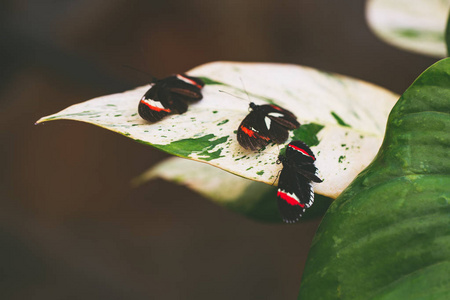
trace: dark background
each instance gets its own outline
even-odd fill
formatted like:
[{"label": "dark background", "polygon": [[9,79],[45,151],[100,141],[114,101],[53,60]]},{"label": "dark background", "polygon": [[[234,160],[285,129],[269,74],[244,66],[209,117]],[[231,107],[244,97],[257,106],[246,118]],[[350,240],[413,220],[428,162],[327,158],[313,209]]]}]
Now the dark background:
[{"label": "dark background", "polygon": [[436,60],[399,50],[383,43],[370,32],[364,18],[364,1],[306,0],[240,1],[235,0],[153,1],[133,0],[25,1],[2,1],[0,5],[0,85],[1,137],[0,278],[0,299],[295,299],[309,247],[319,220],[292,226],[258,223],[223,209],[184,188],[159,180],[135,189],[130,187],[130,180],[168,155],[114,133],[83,123],[60,121],[37,126],[32,125],[40,117],[54,113],[72,104],[103,95],[127,90],[147,83],[148,77],[122,66],[130,65],[161,77],[184,71],[207,62],[219,60],[277,62],[299,64],[360,78],[402,93],[417,76]]}]

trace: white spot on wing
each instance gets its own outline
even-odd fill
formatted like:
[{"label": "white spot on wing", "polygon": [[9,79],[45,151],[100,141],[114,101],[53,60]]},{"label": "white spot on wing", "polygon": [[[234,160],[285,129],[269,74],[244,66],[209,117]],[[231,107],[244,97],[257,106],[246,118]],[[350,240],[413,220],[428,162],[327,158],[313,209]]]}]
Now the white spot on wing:
[{"label": "white spot on wing", "polygon": [[284,114],[276,112],[272,112],[267,114],[269,115],[267,116],[278,117],[276,118],[280,117],[284,117]]},{"label": "white spot on wing", "polygon": [[163,109],[165,109],[165,108],[162,104],[161,102],[152,100],[153,99],[143,99],[141,100],[151,106]]},{"label": "white spot on wing", "polygon": [[313,188],[311,184],[309,184],[310,186],[310,197],[309,202],[305,204],[305,207],[308,208],[314,203],[314,192]]},{"label": "white spot on wing", "polygon": [[270,130],[271,121],[270,118],[266,117],[264,119],[267,129]]},{"label": "white spot on wing", "polygon": [[180,80],[185,81],[183,82],[193,85],[197,86],[195,85],[197,85],[194,81],[183,76],[179,74],[177,74],[176,77]]}]

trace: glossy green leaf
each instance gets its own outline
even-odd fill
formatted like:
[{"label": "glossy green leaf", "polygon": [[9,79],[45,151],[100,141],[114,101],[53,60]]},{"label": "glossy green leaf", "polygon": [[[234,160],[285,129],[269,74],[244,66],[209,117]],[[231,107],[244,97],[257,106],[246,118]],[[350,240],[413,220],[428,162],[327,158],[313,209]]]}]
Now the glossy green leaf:
[{"label": "glossy green leaf", "polygon": [[386,42],[402,49],[440,58],[445,57],[446,53],[445,37],[444,35],[448,14],[450,7],[450,0],[368,0],[366,7],[366,18],[371,29],[378,37]]},{"label": "glossy green leaf", "polygon": [[[270,145],[260,152],[247,151],[238,144],[235,133],[241,121],[248,113],[249,101],[242,87],[243,82],[251,100],[258,104],[276,103],[294,112],[303,126],[291,133],[291,138],[302,139],[311,146],[317,157],[317,165],[324,182],[316,186],[316,193],[335,198],[374,157],[381,143],[388,114],[398,96],[379,87],[357,80],[304,67],[291,65],[218,62],[200,66],[189,72],[193,76],[202,77],[206,84],[203,90],[204,99],[190,106],[188,112],[181,115],[173,115],[153,124],[147,123],[137,113],[138,102],[149,86],[142,87],[128,92],[96,98],[70,107],[56,114],[42,118],[38,122],[62,119],[69,119],[91,123],[127,136],[135,140],[155,147],[178,156],[205,162],[243,177],[266,183],[272,184],[281,167],[276,161],[282,145]],[[221,90],[245,99],[243,100],[221,92]]]},{"label": "glossy green leaf", "polygon": [[[282,222],[276,203],[276,195],[277,187],[246,179],[224,171],[207,164],[181,158],[173,157],[162,162],[152,168],[137,178],[132,182],[136,185],[140,185],[153,179],[160,178],[171,181],[185,186],[207,198],[221,206],[259,221],[274,222]],[[315,200],[315,204],[309,209],[305,213],[301,220],[303,221],[323,215],[333,199],[320,195],[316,195]]]},{"label": "glossy green leaf", "polygon": [[450,293],[450,124],[450,57],[433,65],[417,78],[402,96],[390,114],[383,144],[375,159],[334,202],[326,213],[314,239],[303,275],[299,299],[450,299]]}]

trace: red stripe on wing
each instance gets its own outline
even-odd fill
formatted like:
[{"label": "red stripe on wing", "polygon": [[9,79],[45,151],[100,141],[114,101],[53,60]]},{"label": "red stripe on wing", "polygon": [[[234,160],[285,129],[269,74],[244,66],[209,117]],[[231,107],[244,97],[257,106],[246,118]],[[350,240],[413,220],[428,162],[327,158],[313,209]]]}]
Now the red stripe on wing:
[{"label": "red stripe on wing", "polygon": [[179,74],[176,75],[178,79],[185,81],[185,82],[195,86],[200,89],[202,89],[202,86],[198,84],[194,81],[186,77]]},{"label": "red stripe on wing", "polygon": [[307,156],[311,157],[314,160],[316,160],[314,156],[312,156],[303,149],[290,144],[289,147],[290,147],[302,153]]},{"label": "red stripe on wing", "polygon": [[161,112],[159,111],[164,111],[169,113],[172,111],[169,109],[165,109],[150,105],[149,103],[143,100],[141,100],[141,103],[145,104],[148,107],[152,110],[154,111]]},{"label": "red stripe on wing", "polygon": [[263,139],[267,141],[271,139],[268,137],[262,136],[257,133],[254,131],[243,126],[242,126],[240,127],[242,131],[246,134],[251,137],[259,138]]},{"label": "red stripe on wing", "polygon": [[286,193],[282,191],[278,190],[277,194],[277,198],[278,197],[286,201],[288,204],[293,205],[297,205],[303,208],[305,207],[305,205],[299,202],[294,198],[290,196]]}]

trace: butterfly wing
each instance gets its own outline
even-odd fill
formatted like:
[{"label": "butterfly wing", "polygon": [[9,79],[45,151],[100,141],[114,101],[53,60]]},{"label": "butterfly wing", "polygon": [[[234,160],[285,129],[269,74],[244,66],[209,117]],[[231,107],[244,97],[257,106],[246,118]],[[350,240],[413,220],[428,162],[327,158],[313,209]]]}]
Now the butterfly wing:
[{"label": "butterfly wing", "polygon": [[186,101],[185,102],[185,97],[182,97],[181,95],[167,91],[167,98],[170,103],[170,106],[172,110],[179,114],[181,114],[187,111],[188,107],[188,105]]},{"label": "butterfly wing", "polygon": [[178,74],[164,79],[164,83],[167,88],[173,93],[178,94],[183,100],[188,101],[197,101],[203,98],[201,90],[204,85],[203,81],[199,78],[188,76],[184,74]]},{"label": "butterfly wing", "polygon": [[146,120],[152,122],[158,121],[170,114],[175,113],[181,114],[187,111],[188,107],[187,101],[196,101],[202,99],[201,89],[204,85],[201,79],[183,74],[177,74],[157,81],[144,95],[139,104],[138,111],[141,117]]},{"label": "butterfly wing", "polygon": [[316,158],[310,148],[303,141],[292,141],[287,147],[285,157],[280,156],[280,159],[283,163],[283,169],[280,175],[279,184],[279,188],[277,194],[277,201],[279,209],[284,221],[288,223],[296,222],[302,215],[306,208],[308,208],[314,203],[314,194],[311,182],[323,182],[320,178],[316,176],[317,169],[314,164]]},{"label": "butterfly wing", "polygon": [[305,209],[310,207],[313,203],[314,199],[314,194],[311,181],[306,178],[296,171],[296,168],[287,161],[283,164],[284,166],[281,172],[279,182],[277,194],[277,203],[281,216],[286,223],[294,223],[298,221],[305,211]]},{"label": "butterfly wing", "polygon": [[200,89],[202,89],[204,86],[205,85],[202,79],[184,74],[177,74],[176,76],[178,79],[183,81],[191,85],[193,85]]},{"label": "butterfly wing", "polygon": [[298,173],[299,173],[308,179],[315,182],[322,182],[322,180],[315,175],[317,170],[314,164],[316,159],[314,154],[310,148],[303,142],[298,140],[290,142],[286,150],[286,159],[289,160]]},{"label": "butterfly wing", "polygon": [[295,140],[297,141],[291,141],[287,147],[286,150],[286,158],[292,161],[297,165],[301,164],[299,165],[310,163],[314,163],[316,159],[314,154],[307,144],[299,140]]},{"label": "butterfly wing", "polygon": [[288,139],[289,135],[288,131],[299,127],[300,125],[297,121],[295,116],[290,112],[278,106],[274,105],[253,105],[253,110],[258,113],[258,117],[262,119],[258,122],[260,128],[257,129],[263,134],[268,137],[274,142],[278,144],[284,143]]},{"label": "butterfly wing", "polygon": [[284,122],[276,121],[272,121],[275,119],[283,118],[291,120],[291,113],[283,114],[284,110],[274,105],[257,105],[253,103],[249,103],[252,110],[247,117],[243,120],[238,129],[238,141],[244,148],[254,150],[260,149],[268,144],[272,141],[278,144],[285,142],[289,136],[288,129],[281,124]]},{"label": "butterfly wing", "polygon": [[146,120],[150,122],[156,122],[160,120],[172,112],[168,104],[160,101],[160,95],[162,90],[157,83],[151,87],[144,95],[141,99],[138,106],[138,112],[141,117]]},{"label": "butterfly wing", "polygon": [[254,110],[249,113],[240,124],[238,129],[237,136],[238,141],[241,146],[247,149],[253,150],[257,150],[267,145],[270,141],[270,139],[267,135],[263,122],[263,118],[261,117],[259,112]]},{"label": "butterfly wing", "polygon": [[278,123],[274,122],[269,122],[270,118],[266,116],[264,116],[264,129],[262,130],[271,140],[277,144],[281,144],[285,142],[288,138],[289,137],[289,133],[287,129],[283,126]]},{"label": "butterfly wing", "polygon": [[297,128],[301,125],[300,124],[297,120],[296,116],[291,112],[287,110],[276,105],[263,105],[266,112],[265,112],[268,118],[269,118],[274,122],[284,127],[289,130],[292,130]]},{"label": "butterfly wing", "polygon": [[296,172],[300,174],[304,177],[311,181],[319,183],[323,182],[316,174],[317,169],[314,164],[306,164],[296,168]]}]

